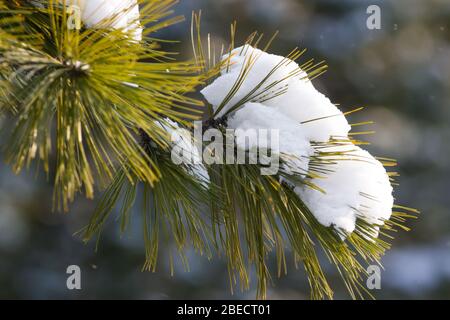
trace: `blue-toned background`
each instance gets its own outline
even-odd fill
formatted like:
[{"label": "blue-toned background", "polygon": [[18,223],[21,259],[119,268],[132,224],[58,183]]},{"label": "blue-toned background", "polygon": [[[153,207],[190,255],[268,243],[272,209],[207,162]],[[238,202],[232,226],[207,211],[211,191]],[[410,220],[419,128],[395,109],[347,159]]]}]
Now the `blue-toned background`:
[{"label": "blue-toned background", "polygon": [[[269,35],[279,29],[280,35],[272,47],[273,53],[286,54],[294,47],[308,48],[306,58],[326,59],[330,70],[314,84],[345,110],[364,105],[368,108],[351,119],[375,120],[375,135],[368,138],[373,144],[368,148],[377,155],[397,158],[400,163],[400,188],[396,194],[397,202],[422,209],[420,219],[409,224],[414,231],[399,234],[393,242],[393,248],[384,259],[385,269],[382,273],[382,289],[373,293],[380,299],[405,298],[450,298],[450,34],[450,2],[446,0],[389,0],[385,1],[347,0],[182,0],[175,10],[189,18],[192,10],[203,9],[203,30],[224,43],[228,37],[229,23],[236,18],[240,40],[256,29]],[[171,298],[254,298],[255,292],[238,292],[231,297],[225,263],[217,258],[212,263],[205,258],[191,255],[191,273],[177,267],[174,278],[170,276],[164,253],[171,248],[163,248],[158,273],[141,273],[143,249],[138,219],[133,230],[120,239],[112,220],[104,235],[97,253],[93,244],[86,246],[73,234],[86,223],[96,203],[79,198],[68,215],[51,213],[52,185],[44,179],[36,178],[32,172],[15,177],[4,163],[0,168],[0,298]],[[308,298],[308,290],[302,269],[296,271],[291,263],[288,275],[276,281],[269,293],[269,298]],[[183,40],[182,48],[185,58],[189,56],[190,21],[186,21],[165,31],[160,37]],[[82,269],[82,291],[66,290],[66,267],[77,263]],[[382,30],[368,30],[366,26],[366,9],[371,3],[381,6]],[[337,298],[348,298],[334,270],[327,267]]]}]

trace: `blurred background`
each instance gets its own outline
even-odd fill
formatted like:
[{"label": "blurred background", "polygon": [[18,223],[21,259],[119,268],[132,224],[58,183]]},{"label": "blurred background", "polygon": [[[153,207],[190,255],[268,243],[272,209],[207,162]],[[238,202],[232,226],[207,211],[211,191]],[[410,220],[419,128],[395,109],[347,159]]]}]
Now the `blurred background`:
[{"label": "blurred background", "polygon": [[[270,34],[279,29],[280,35],[270,51],[285,55],[294,47],[309,48],[305,57],[328,61],[329,71],[313,83],[345,111],[360,106],[368,106],[364,112],[352,116],[350,121],[373,120],[376,134],[367,138],[373,143],[367,148],[375,154],[399,159],[400,185],[395,195],[399,203],[418,208],[422,211],[419,219],[409,223],[413,231],[399,233],[393,241],[393,248],[383,259],[385,269],[382,273],[382,288],[372,292],[379,299],[450,299],[450,39],[450,1],[446,0],[244,0],[182,0],[174,11],[187,17],[186,22],[170,28],[157,36],[165,38],[182,40],[181,49],[184,57],[189,57],[190,17],[192,10],[203,10],[203,33],[210,32],[217,42],[226,42],[229,36],[229,23],[236,19],[238,23],[238,39],[243,40],[254,30]],[[219,259],[212,261],[192,254],[190,261],[191,271],[186,273],[178,266],[172,278],[165,254],[170,248],[163,248],[157,273],[141,273],[144,253],[139,219],[135,219],[133,229],[121,238],[112,219],[108,225],[96,253],[94,243],[85,246],[74,233],[87,223],[96,201],[86,201],[81,196],[72,207],[70,214],[52,213],[52,184],[31,172],[16,177],[4,163],[0,168],[0,298],[39,299],[90,299],[101,298],[124,299],[254,299],[255,291],[230,293],[225,262]],[[303,270],[296,270],[291,262],[288,275],[276,280],[267,296],[273,299],[309,299],[308,288]],[[66,268],[74,263],[82,269],[82,290],[69,291],[66,287]],[[381,30],[369,30],[366,25],[368,6],[373,4],[381,7]],[[333,267],[324,265],[338,299],[349,299]]]}]

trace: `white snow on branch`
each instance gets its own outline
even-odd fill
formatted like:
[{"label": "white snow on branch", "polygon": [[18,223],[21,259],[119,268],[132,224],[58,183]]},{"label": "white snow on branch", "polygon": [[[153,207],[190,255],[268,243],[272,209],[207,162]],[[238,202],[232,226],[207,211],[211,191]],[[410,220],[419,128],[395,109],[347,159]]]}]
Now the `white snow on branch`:
[{"label": "white snow on branch", "polygon": [[210,180],[208,172],[205,166],[202,162],[202,157],[194,142],[192,133],[186,129],[179,127],[178,123],[166,118],[163,122],[156,122],[160,127],[164,129],[171,138],[172,145],[171,148],[171,153],[172,161],[177,164],[183,164],[187,167],[187,172],[195,177],[205,186],[209,185]]},{"label": "white snow on branch", "polygon": [[[326,168],[331,171],[320,178],[312,179],[312,183],[324,192],[313,189],[304,185],[298,186],[294,189],[322,225],[334,227],[348,233],[352,233],[355,228],[356,219],[360,218],[372,225],[381,226],[390,218],[394,200],[392,194],[393,189],[386,171],[382,164],[366,151],[356,146],[349,145],[344,148],[353,150],[337,156],[328,156],[328,160],[333,161]],[[332,148],[336,150],[325,150],[328,151],[335,151],[340,148]]]},{"label": "white snow on branch", "polygon": [[[314,152],[314,150],[309,141],[305,136],[304,130],[300,124],[281,113],[275,111],[271,108],[259,103],[255,103],[249,102],[241,109],[236,112],[228,121],[228,128],[235,129],[236,143],[238,148],[250,150],[254,147],[261,147],[263,146],[272,147],[271,151],[277,153],[283,161],[285,165],[284,170],[293,174],[307,175],[309,158]],[[261,129],[269,130],[274,129],[278,131],[278,141],[270,141],[272,137],[268,135],[260,135],[257,140],[258,146],[250,145],[256,141],[246,141],[246,133],[249,130],[259,130]]]},{"label": "white snow on branch", "polygon": [[[259,102],[274,109],[274,113],[279,111],[299,123],[304,123],[304,132],[309,141],[326,142],[332,137],[346,137],[351,128],[342,112],[325,96],[316,90],[306,74],[297,63],[284,57],[267,53],[247,45],[233,50],[230,55],[225,55],[223,58],[227,65],[222,71],[221,75],[210,85],[204,88],[201,92],[209,103],[217,110],[231,90],[235,88],[238,80],[242,79],[239,88],[218,115],[220,117],[233,106],[242,101]],[[244,71],[250,67],[250,72]],[[259,86],[258,90],[254,90]]]},{"label": "white snow on branch", "polygon": [[[367,152],[352,144],[348,138],[348,134],[351,128],[342,112],[324,95],[316,90],[306,74],[297,63],[284,57],[270,54],[247,45],[236,49],[223,57],[225,65],[218,78],[201,92],[217,113],[216,118],[224,115],[233,110],[228,118],[228,128],[245,130],[252,129],[279,129],[279,152],[282,160],[295,159],[287,163],[292,174],[309,181],[298,182],[298,179],[281,179],[289,183],[321,224],[332,227],[339,231],[343,238],[355,230],[357,219],[361,219],[374,226],[375,233],[369,236],[378,236],[378,229],[391,216],[393,204],[392,188],[388,174],[382,164]],[[331,146],[320,152],[339,152],[335,155],[321,156],[328,162],[323,165],[327,172],[320,177],[308,178],[303,174],[308,171],[311,157],[314,153],[313,142],[327,144],[333,137],[349,141],[343,146]],[[251,147],[236,134],[237,147],[247,149]],[[317,188],[312,188],[307,184],[314,184]],[[260,145],[267,146],[267,142],[263,141]]]},{"label": "white snow on branch", "polygon": [[140,17],[139,6],[137,0],[65,0],[66,5],[70,5],[79,6],[81,13],[81,18],[87,28],[108,28],[121,29],[125,32],[131,32],[134,39],[138,41],[142,40],[142,35],[143,29],[140,23]]}]

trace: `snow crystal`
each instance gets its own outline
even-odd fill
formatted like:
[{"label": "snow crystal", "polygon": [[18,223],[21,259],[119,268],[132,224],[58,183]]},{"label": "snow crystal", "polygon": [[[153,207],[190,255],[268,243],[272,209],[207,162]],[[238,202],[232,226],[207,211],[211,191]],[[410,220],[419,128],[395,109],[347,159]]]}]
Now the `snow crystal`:
[{"label": "snow crystal", "polygon": [[334,227],[349,233],[354,232],[356,219],[360,218],[373,225],[382,226],[391,216],[393,204],[392,187],[387,172],[381,163],[367,152],[356,146],[352,146],[353,151],[337,156],[330,156],[334,163],[326,168],[332,170],[322,178],[315,178],[311,182],[323,191],[316,190],[306,186],[297,186],[295,190],[321,224]]},{"label": "snow crystal", "polygon": [[[297,63],[284,57],[267,53],[247,45],[231,51],[231,57],[225,54],[224,59],[229,66],[223,69],[221,75],[210,85],[204,88],[201,92],[209,103],[217,110],[231,90],[235,88],[236,81],[241,78],[247,67],[251,67],[234,96],[225,104],[218,116],[220,117],[233,106],[243,101],[259,102],[276,110],[286,115],[299,123],[303,123],[306,137],[311,141],[326,142],[333,137],[346,137],[351,128],[342,112],[326,97],[316,89],[308,78],[306,73],[301,69]],[[284,94],[276,95],[284,90]],[[267,77],[262,86],[261,82]]]},{"label": "snow crystal", "polygon": [[81,11],[81,18],[87,28],[100,28],[111,27],[117,29],[122,29],[126,32],[132,32],[133,38],[138,41],[142,40],[142,35],[143,29],[140,24],[139,19],[140,18],[139,7],[137,0],[65,0],[66,5],[75,5],[79,7]]}]

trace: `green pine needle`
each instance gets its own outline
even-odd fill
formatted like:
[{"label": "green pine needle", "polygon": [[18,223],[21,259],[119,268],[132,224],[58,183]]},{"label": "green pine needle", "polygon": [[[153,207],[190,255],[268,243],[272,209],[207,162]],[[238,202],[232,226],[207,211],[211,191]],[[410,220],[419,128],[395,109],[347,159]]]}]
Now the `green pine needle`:
[{"label": "green pine needle", "polygon": [[[113,177],[116,170],[124,170],[129,180],[135,176],[151,185],[159,179],[160,170],[143,151],[136,138],[138,129],[144,130],[158,145],[168,146],[167,135],[153,122],[163,116],[182,122],[199,116],[191,109],[204,104],[184,95],[203,82],[203,76],[195,76],[199,68],[192,62],[173,62],[170,53],[159,50],[157,41],[149,37],[153,32],[179,21],[180,17],[170,18],[170,7],[177,1],[169,0],[142,2],[141,23],[149,25],[145,32],[146,41],[140,42],[132,40],[131,35],[122,30],[106,29],[87,29],[83,27],[79,30],[69,28],[67,8],[55,0],[49,0],[41,7],[34,7],[26,1],[2,2],[2,6],[8,8],[0,14],[0,32],[16,37],[17,41],[2,38],[0,45],[1,97],[8,96],[12,102],[11,131],[9,142],[6,149],[8,162],[19,172],[36,160],[43,162],[44,169],[49,173],[54,166],[55,186],[55,207],[66,210],[77,192],[83,190],[88,198],[92,198],[98,179],[101,185]],[[56,153],[56,164],[51,163],[52,152]],[[12,88],[5,89],[5,79]]]},{"label": "green pine needle", "polygon": [[[274,274],[281,276],[287,272],[286,249],[291,251],[297,265],[304,266],[313,299],[332,299],[333,292],[324,270],[323,256],[337,269],[351,297],[356,298],[372,297],[364,285],[367,264],[380,264],[394,232],[409,229],[404,225],[418,214],[418,210],[396,205],[390,218],[381,228],[379,238],[374,236],[378,229],[359,218],[355,231],[344,240],[335,229],[321,225],[289,184],[280,182],[292,177],[283,172],[276,176],[262,176],[259,165],[213,165],[208,168],[210,183],[206,185],[191,173],[191,166],[173,164],[170,155],[171,140],[160,122],[168,118],[187,128],[206,111],[207,123],[222,131],[226,128],[217,116],[233,98],[252,69],[258,56],[249,56],[235,84],[218,108],[198,111],[203,102],[190,98],[186,94],[211,81],[219,72],[229,70],[230,58],[222,60],[223,54],[232,52],[235,46],[236,23],[231,24],[231,44],[218,49],[211,45],[211,35],[207,36],[206,47],[200,32],[201,14],[193,14],[191,34],[194,57],[193,62],[175,62],[172,54],[160,49],[159,40],[151,38],[155,31],[180,21],[181,17],[172,17],[170,8],[176,0],[157,0],[141,1],[141,22],[147,26],[144,33],[145,41],[133,41],[131,32],[111,29],[70,29],[67,24],[68,14],[66,7],[55,0],[48,0],[41,7],[32,6],[30,1],[0,1],[0,108],[7,114],[10,139],[5,143],[7,158],[17,173],[36,162],[42,162],[46,172],[55,176],[55,207],[66,210],[77,193],[83,190],[88,198],[94,197],[95,186],[111,181],[88,225],[82,231],[83,240],[87,241],[100,235],[109,218],[118,208],[120,232],[126,232],[134,215],[140,213],[145,250],[144,270],[156,271],[161,244],[174,242],[184,266],[189,269],[185,251],[191,247],[210,258],[215,254],[227,260],[231,288],[250,289],[250,272],[255,271],[258,279],[257,298],[265,298]],[[332,165],[346,158],[345,152],[328,152],[327,148],[351,144],[366,144],[355,138],[373,131],[363,130],[351,134],[350,138],[335,138],[326,143],[313,143],[316,153],[310,159],[309,171],[294,181],[319,190],[311,181],[332,171]],[[270,78],[284,62],[271,71],[249,94],[225,112],[224,119],[250,101],[266,101],[285,93],[287,88],[282,84],[299,73],[271,83]],[[326,64],[310,60],[300,65],[310,81],[325,72]],[[278,33],[263,44],[263,35],[254,31],[244,44],[268,49]],[[299,59],[305,51],[294,48],[284,61]],[[387,158],[377,158],[387,167],[394,167],[397,161]],[[276,258],[276,272],[270,269],[268,261],[273,254]],[[351,125],[358,128],[371,122],[363,122]],[[393,184],[397,173],[388,172]],[[358,108],[345,115],[362,109]]]},{"label": "green pine needle", "polygon": [[[162,172],[160,180],[153,185],[146,182],[140,182],[136,176],[131,180],[126,178],[124,171],[118,172],[114,180],[102,198],[88,225],[83,231],[83,237],[87,242],[95,236],[99,238],[105,223],[113,212],[115,207],[121,203],[119,212],[120,228],[122,233],[126,232],[134,211],[138,211],[141,216],[141,220],[146,254],[146,258],[143,270],[156,271],[160,243],[174,242],[178,250],[179,255],[184,265],[188,271],[188,263],[184,252],[192,246],[199,254],[211,257],[211,234],[208,221],[203,211],[210,200],[215,198],[211,196],[215,191],[204,184],[199,182],[196,177],[190,174],[190,168],[186,165],[177,165],[173,163],[170,154],[170,150],[162,149],[154,144],[145,142],[144,147],[149,157]],[[141,206],[138,201],[138,188],[142,195]],[[170,261],[173,271],[173,261],[171,257]],[[151,141],[147,135],[144,140]]]}]

